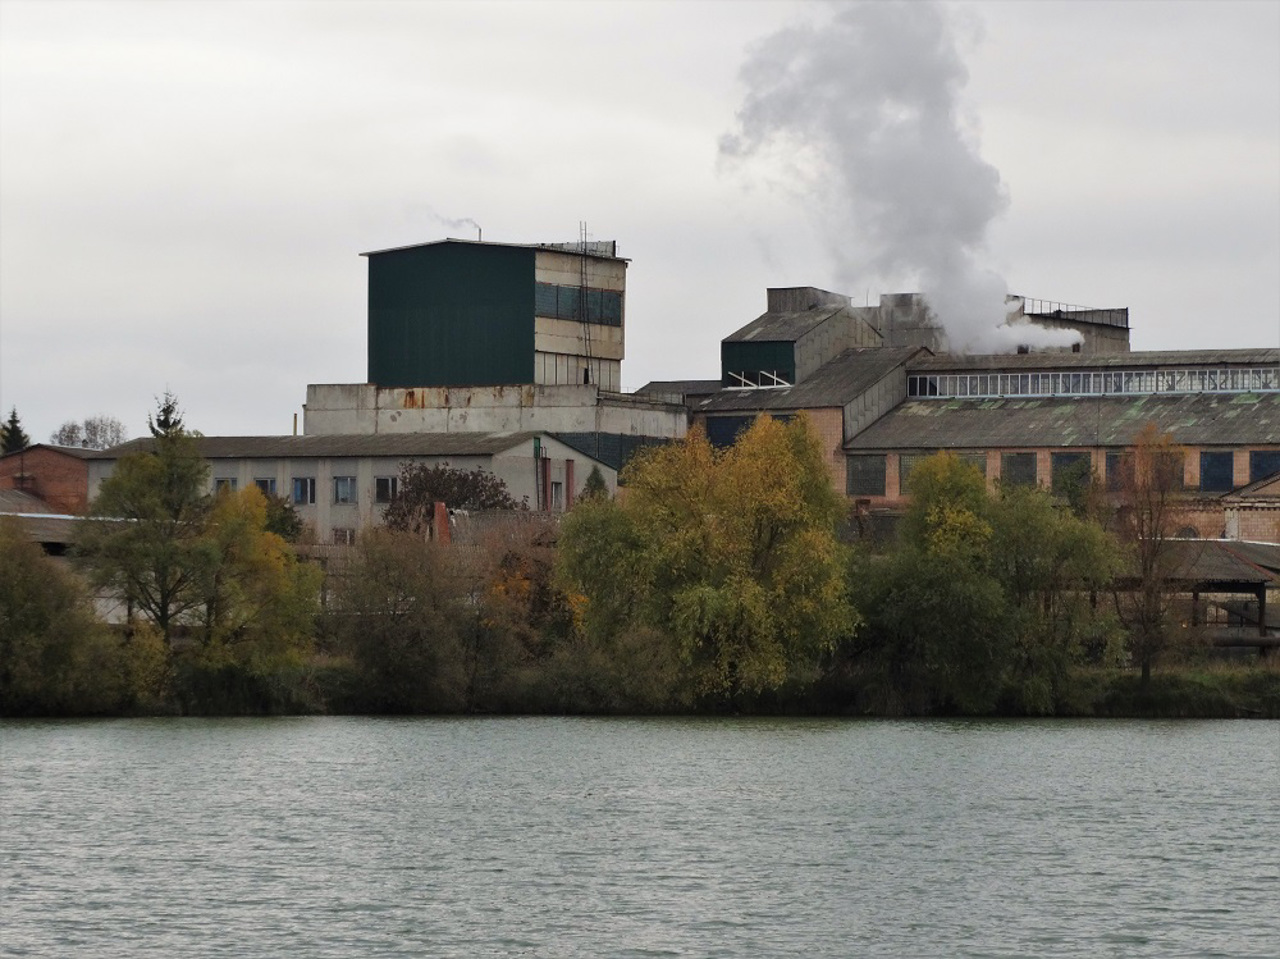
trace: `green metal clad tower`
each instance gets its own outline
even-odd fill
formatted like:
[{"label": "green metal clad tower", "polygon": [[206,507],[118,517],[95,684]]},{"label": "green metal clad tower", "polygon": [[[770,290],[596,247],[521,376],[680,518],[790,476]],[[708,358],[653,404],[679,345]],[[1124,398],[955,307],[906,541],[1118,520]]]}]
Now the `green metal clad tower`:
[{"label": "green metal clad tower", "polygon": [[535,343],[535,248],[448,240],[434,243],[365,253],[369,263],[368,302],[368,382],[381,387],[487,386],[534,383]]}]

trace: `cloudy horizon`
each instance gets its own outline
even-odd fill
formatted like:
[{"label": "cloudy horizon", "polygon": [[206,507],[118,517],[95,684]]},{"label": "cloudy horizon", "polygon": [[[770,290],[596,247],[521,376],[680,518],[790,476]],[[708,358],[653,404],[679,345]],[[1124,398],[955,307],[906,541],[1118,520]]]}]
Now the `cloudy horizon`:
[{"label": "cloudy horizon", "polygon": [[[190,426],[212,435],[288,433],[309,384],[365,380],[365,264],[359,252],[456,236],[514,243],[575,241],[579,222],[629,258],[625,389],[653,380],[715,377],[720,339],[761,313],[767,286],[814,285],[871,301],[919,280],[918,267],[851,270],[840,249],[883,237],[855,218],[832,232],[827,181],[797,174],[797,154],[763,149],[727,167],[719,145],[741,127],[751,88],[744,67],[784,31],[834,43],[824,70],[839,74],[843,49],[828,29],[847,9],[801,3],[46,3],[0,0],[0,407],[16,407],[32,440],[41,443],[64,421],[102,413],[120,418],[134,437],[166,388],[178,394]],[[1130,307],[1135,350],[1280,346],[1280,3],[975,3],[943,5],[965,79],[955,99],[961,138],[997,173],[1008,202],[983,206],[982,261],[1020,295],[1100,307]]]}]

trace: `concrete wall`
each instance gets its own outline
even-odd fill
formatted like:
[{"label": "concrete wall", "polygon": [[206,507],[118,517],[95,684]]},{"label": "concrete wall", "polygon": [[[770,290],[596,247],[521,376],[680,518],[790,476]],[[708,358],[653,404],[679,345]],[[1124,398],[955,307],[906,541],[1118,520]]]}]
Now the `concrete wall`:
[{"label": "concrete wall", "polygon": [[618,259],[603,259],[550,250],[537,250],[535,260],[535,282],[577,287],[584,284],[589,288],[622,293],[622,325],[617,327],[600,324],[588,324],[542,316],[535,318],[534,340],[535,350],[534,383],[542,385],[582,385],[584,369],[590,371],[590,382],[608,390],[621,390],[620,362],[625,356],[626,301],[625,294],[627,261]]},{"label": "concrete wall", "polygon": [[381,389],[370,384],[320,385],[308,385],[304,417],[304,434],[315,435],[427,432],[603,432],[671,438],[683,437],[687,428],[687,411],[682,405],[646,400],[622,394],[610,394],[593,385],[480,387],[468,388]]},{"label": "concrete wall", "polygon": [[[399,477],[404,462],[444,465],[467,471],[481,468],[501,478],[516,501],[526,499],[532,509],[538,506],[536,478],[540,462],[534,459],[532,438],[502,453],[491,456],[230,458],[210,460],[209,487],[214,491],[220,479],[234,481],[235,489],[244,490],[259,480],[275,480],[275,493],[292,501],[294,478],[315,478],[315,504],[295,504],[299,516],[313,530],[319,543],[333,542],[335,529],[359,530],[381,523],[386,504],[376,502],[376,478]],[[561,484],[560,510],[567,506],[567,474],[572,472],[574,500],[581,494],[595,461],[552,438],[541,437],[541,447],[549,463],[549,480]],[[334,477],[355,476],[357,493],[355,503],[335,503]],[[90,460],[89,485],[93,495],[104,478],[114,469],[114,460]],[[617,489],[617,472],[600,463],[600,469],[611,492]]]}]

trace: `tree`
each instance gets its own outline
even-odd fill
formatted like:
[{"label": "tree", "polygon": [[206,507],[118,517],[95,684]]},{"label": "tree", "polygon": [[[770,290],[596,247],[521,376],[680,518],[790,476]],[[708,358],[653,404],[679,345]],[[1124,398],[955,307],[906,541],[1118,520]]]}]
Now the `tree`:
[{"label": "tree", "polygon": [[0,453],[6,454],[21,451],[30,445],[30,438],[22,429],[15,406],[11,411],[9,418],[0,428]]},{"label": "tree", "polygon": [[268,500],[255,485],[241,491],[219,493],[207,514],[203,538],[201,635],[205,647],[219,647],[234,659],[261,670],[305,648],[310,641],[318,603],[321,573],[317,567],[300,563],[283,538],[267,530]]},{"label": "tree", "polygon": [[622,501],[587,501],[565,518],[560,541],[562,575],[569,591],[586,597],[584,620],[589,630],[608,630],[603,639],[646,628],[673,641],[698,692],[726,699],[778,689],[789,678],[813,672],[821,658],[856,627],[858,618],[847,598],[843,573],[844,553],[834,534],[845,504],[831,489],[819,442],[804,415],[785,425],[764,415],[725,452],[714,451],[701,430],[693,430],[684,441],[646,450],[625,469],[628,496]]},{"label": "tree", "polygon": [[443,502],[451,509],[474,510],[496,510],[527,509],[527,505],[516,502],[501,479],[494,474],[480,469],[466,471],[443,465],[430,465],[423,463],[402,464],[397,496],[386,508],[384,518],[387,527],[396,531],[423,533],[429,528],[433,517],[434,502]]},{"label": "tree", "polygon": [[158,438],[185,435],[185,430],[182,415],[176,396],[170,391],[166,390],[162,398],[157,398],[157,411],[154,417],[148,414],[148,427],[153,437]]},{"label": "tree", "polygon": [[1173,564],[1169,541],[1177,525],[1177,494],[1181,491],[1184,451],[1173,443],[1170,434],[1161,433],[1154,423],[1148,423],[1137,436],[1131,453],[1123,459],[1118,495],[1117,530],[1128,560],[1130,588],[1113,594],[1118,615],[1128,631],[1132,653],[1140,666],[1142,683],[1149,683],[1152,666],[1168,645],[1172,626],[1170,578]]},{"label": "tree", "polygon": [[67,421],[51,435],[50,442],[56,445],[94,449],[106,449],[120,444],[128,440],[127,432],[123,424],[116,418],[104,415],[86,417],[83,422]]},{"label": "tree", "polygon": [[600,499],[608,497],[608,487],[598,464],[594,464],[584,484],[582,499]]},{"label": "tree", "polygon": [[331,609],[340,640],[366,675],[365,707],[387,712],[457,711],[465,707],[467,679],[463,654],[463,635],[477,616],[470,600],[482,592],[479,582],[466,571],[449,568],[452,552],[434,542],[403,532],[376,528],[361,534],[345,575],[337,582]]},{"label": "tree", "polygon": [[152,451],[131,453],[118,460],[112,474],[103,481],[89,511],[94,518],[86,525],[77,545],[94,585],[123,597],[131,612],[139,612],[156,625],[167,643],[184,616],[204,604],[203,582],[216,558],[205,536],[209,499],[205,491],[208,471],[191,438],[179,433],[158,438]]},{"label": "tree", "polygon": [[124,658],[119,647],[93,615],[81,585],[26,537],[15,519],[0,516],[0,715],[84,714],[113,710],[121,704],[125,692],[126,672]]}]

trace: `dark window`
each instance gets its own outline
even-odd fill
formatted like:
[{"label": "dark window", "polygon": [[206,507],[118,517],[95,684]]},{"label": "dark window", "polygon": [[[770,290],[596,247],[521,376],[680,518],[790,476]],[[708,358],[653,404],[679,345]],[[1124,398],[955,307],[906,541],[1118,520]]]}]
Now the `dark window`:
[{"label": "dark window", "polygon": [[909,491],[909,484],[910,476],[916,467],[934,453],[917,453],[913,454],[899,454],[899,495],[907,495]]},{"label": "dark window", "polygon": [[334,528],[332,532],[332,537],[334,545],[354,545],[356,537],[355,530],[350,528]]},{"label": "dark window", "polygon": [[849,496],[884,496],[886,492],[886,454],[857,454],[846,457],[846,491]]},{"label": "dark window", "polygon": [[1001,458],[1001,482],[1007,485],[1035,485],[1037,480],[1036,473],[1037,469],[1036,456],[1035,452],[1020,452],[1018,453],[1002,453]]},{"label": "dark window", "polygon": [[[706,421],[706,431],[709,442],[715,447],[723,449],[733,445],[740,433],[751,426],[757,414],[708,417]],[[775,414],[760,414],[769,415],[783,423],[789,422],[795,414]]]},{"label": "dark window", "polygon": [[[587,289],[584,300],[582,287],[542,283],[535,283],[535,311],[537,315],[560,319],[581,321],[610,326],[622,326],[622,292],[593,289]],[[585,317],[581,311],[585,303]]]},{"label": "dark window", "polygon": [[1132,485],[1133,471],[1133,453],[1121,452],[1108,452],[1106,456],[1106,485],[1108,490],[1114,492],[1120,491]]},{"label": "dark window", "polygon": [[377,477],[375,480],[375,498],[377,503],[391,503],[398,495],[398,477]]},{"label": "dark window", "polygon": [[726,448],[733,445],[739,433],[748,428],[754,420],[754,416],[720,416],[718,417],[709,417],[706,422],[706,429],[708,440],[715,448]]},{"label": "dark window", "polygon": [[333,478],[334,492],[333,503],[338,504],[355,504],[357,500],[356,478],[352,476],[338,476]]},{"label": "dark window", "polygon": [[1200,457],[1200,490],[1208,492],[1226,492],[1234,488],[1234,455],[1230,452],[1201,452]]},{"label": "dark window", "polygon": [[1184,453],[1178,452],[1162,452],[1157,455],[1156,467],[1157,471],[1157,480],[1161,488],[1171,490],[1180,490],[1184,489],[1185,465]]},{"label": "dark window", "polygon": [[297,505],[309,505],[315,503],[315,477],[293,477],[293,503]]},{"label": "dark window", "polygon": [[225,491],[229,492],[234,492],[237,488],[237,480],[234,478],[215,478],[214,483],[214,492],[221,492]]},{"label": "dark window", "polygon": [[1255,482],[1280,471],[1280,450],[1273,451],[1251,451],[1249,455],[1250,471],[1250,483]]},{"label": "dark window", "polygon": [[1067,494],[1069,490],[1076,489],[1089,482],[1091,476],[1090,455],[1084,452],[1053,452],[1051,456],[1051,487],[1054,493]]},{"label": "dark window", "polygon": [[963,453],[957,454],[959,459],[963,462],[977,469],[985,478],[987,474],[987,457],[985,453]]},{"label": "dark window", "polygon": [[273,478],[259,478],[254,480],[254,484],[262,491],[264,495],[270,496],[274,496],[276,492],[276,480]]}]

